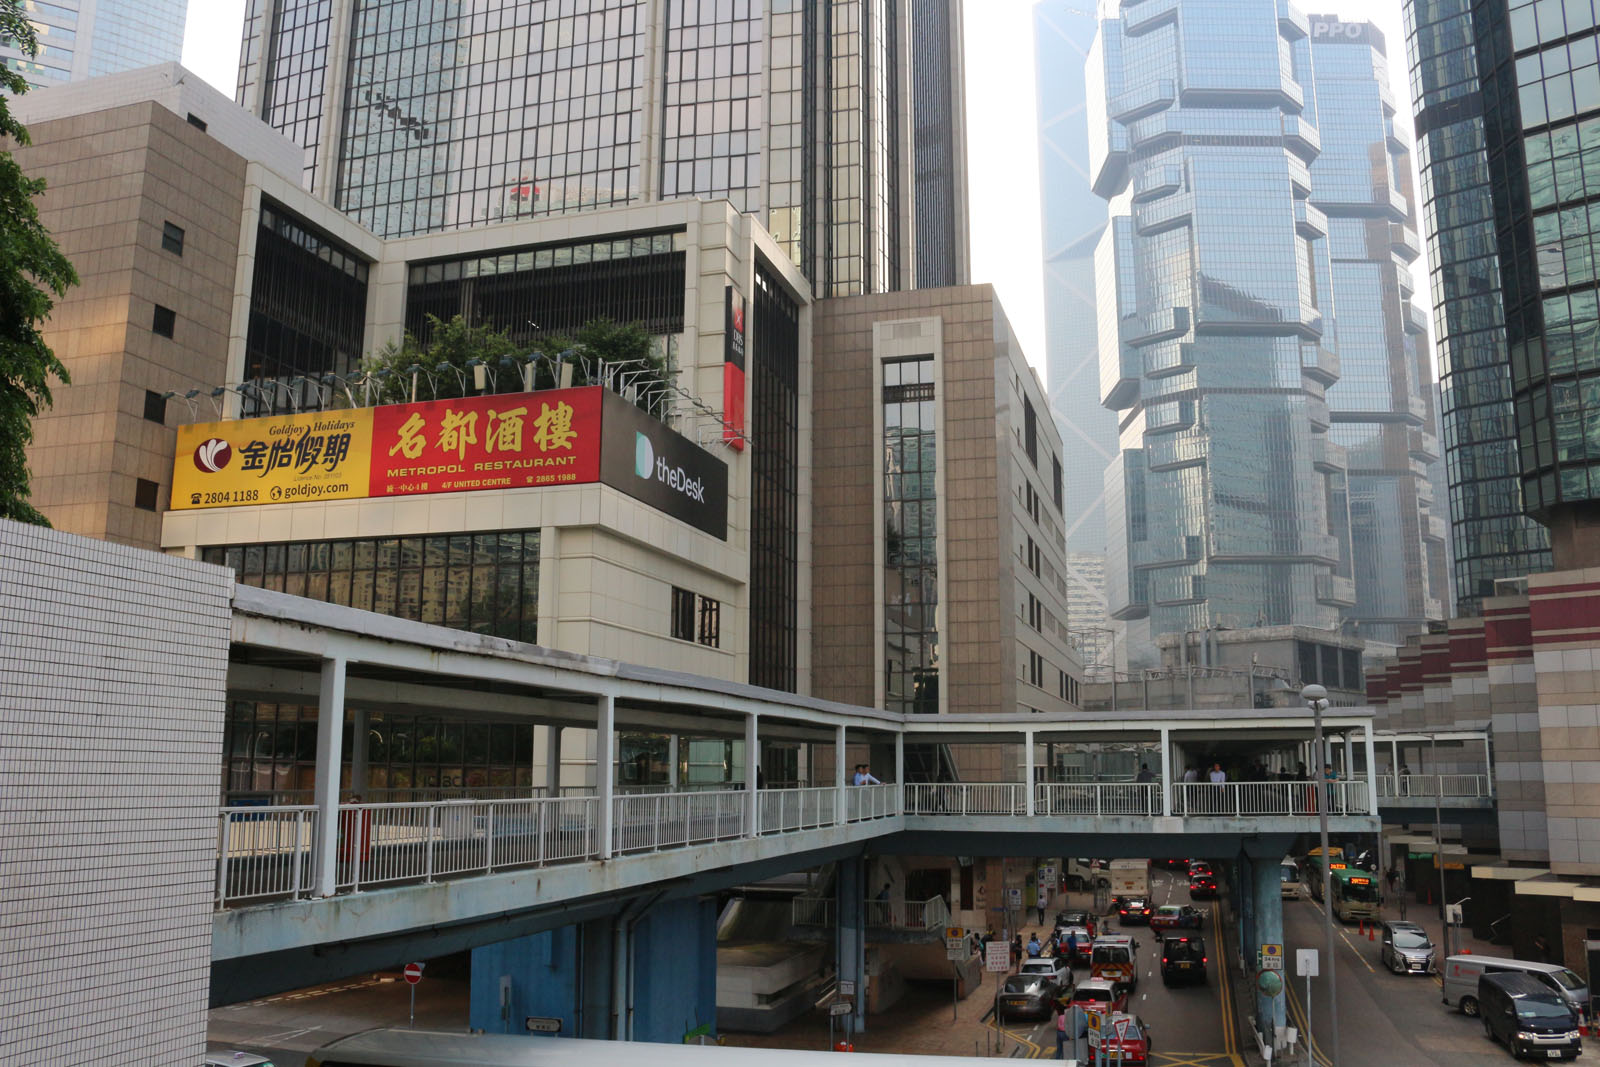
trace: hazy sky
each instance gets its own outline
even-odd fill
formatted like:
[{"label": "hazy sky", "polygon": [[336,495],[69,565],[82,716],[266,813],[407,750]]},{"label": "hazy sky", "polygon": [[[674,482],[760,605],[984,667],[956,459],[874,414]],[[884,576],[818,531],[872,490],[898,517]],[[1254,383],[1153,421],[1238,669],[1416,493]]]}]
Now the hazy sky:
[{"label": "hazy sky", "polygon": [[[993,282],[1031,361],[1043,372],[1044,356],[1040,242],[1038,231],[1038,178],[1031,0],[967,0],[965,10],[969,164],[974,281]],[[229,96],[234,92],[244,0],[190,0],[183,63]],[[1390,80],[1402,117],[1410,114],[1409,87],[1405,72],[1400,0],[1343,0],[1307,11],[1336,14],[1347,20],[1372,19],[1385,32],[1391,66]],[[1426,278],[1420,258],[1414,266],[1417,301],[1427,301]],[[1083,0],[1086,10],[1095,0]]]}]

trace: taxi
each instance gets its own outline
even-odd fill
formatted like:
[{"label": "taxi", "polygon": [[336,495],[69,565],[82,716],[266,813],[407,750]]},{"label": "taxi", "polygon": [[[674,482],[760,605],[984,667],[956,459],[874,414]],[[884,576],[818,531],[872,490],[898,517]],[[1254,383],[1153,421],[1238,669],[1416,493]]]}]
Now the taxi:
[{"label": "taxi", "polygon": [[1128,1065],[1132,1067],[1145,1067],[1149,1062],[1151,1039],[1149,1028],[1139,1016],[1124,1012],[1114,1012],[1102,1020],[1098,1047],[1090,1046],[1090,1065],[1103,1064]]}]

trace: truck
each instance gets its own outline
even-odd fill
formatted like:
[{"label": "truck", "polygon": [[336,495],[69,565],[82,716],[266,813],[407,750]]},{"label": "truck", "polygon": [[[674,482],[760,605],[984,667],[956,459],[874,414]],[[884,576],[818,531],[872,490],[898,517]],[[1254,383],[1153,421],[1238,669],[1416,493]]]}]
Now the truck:
[{"label": "truck", "polygon": [[1117,859],[1111,861],[1109,865],[1110,891],[1113,899],[1148,898],[1149,892],[1149,861],[1144,859]]}]

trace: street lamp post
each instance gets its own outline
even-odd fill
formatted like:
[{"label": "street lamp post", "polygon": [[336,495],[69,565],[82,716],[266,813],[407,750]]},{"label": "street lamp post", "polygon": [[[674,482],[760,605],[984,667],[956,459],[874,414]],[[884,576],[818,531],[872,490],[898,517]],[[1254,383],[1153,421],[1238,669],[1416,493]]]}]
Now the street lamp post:
[{"label": "street lamp post", "polygon": [[1313,713],[1314,737],[1313,777],[1316,785],[1314,794],[1317,798],[1321,853],[1321,868],[1328,968],[1326,976],[1329,1001],[1329,1025],[1331,1037],[1332,1063],[1336,1067],[1340,1064],[1336,980],[1336,933],[1334,928],[1331,889],[1331,864],[1328,823],[1329,787],[1324,768],[1327,763],[1322,718],[1322,713],[1329,705],[1325,688],[1317,684],[1308,684],[1301,691],[1301,697]]}]

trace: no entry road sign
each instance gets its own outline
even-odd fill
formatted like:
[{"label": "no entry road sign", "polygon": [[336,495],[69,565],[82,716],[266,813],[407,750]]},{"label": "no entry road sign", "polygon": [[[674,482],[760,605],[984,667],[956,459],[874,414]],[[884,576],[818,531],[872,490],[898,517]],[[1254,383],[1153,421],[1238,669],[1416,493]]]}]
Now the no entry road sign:
[{"label": "no entry road sign", "polygon": [[409,984],[414,985],[419,984],[422,978],[423,964],[419,963],[411,963],[406,965],[403,972],[405,979]]}]

